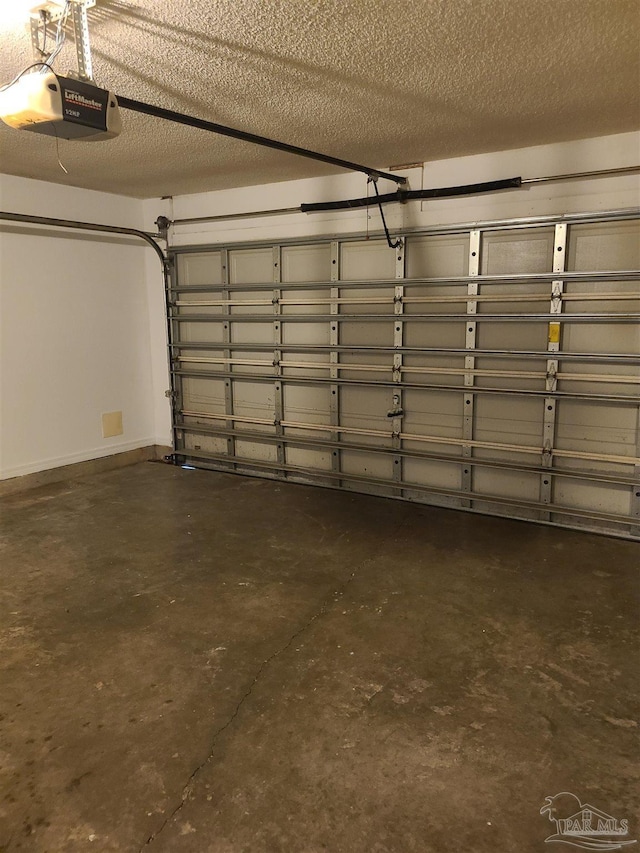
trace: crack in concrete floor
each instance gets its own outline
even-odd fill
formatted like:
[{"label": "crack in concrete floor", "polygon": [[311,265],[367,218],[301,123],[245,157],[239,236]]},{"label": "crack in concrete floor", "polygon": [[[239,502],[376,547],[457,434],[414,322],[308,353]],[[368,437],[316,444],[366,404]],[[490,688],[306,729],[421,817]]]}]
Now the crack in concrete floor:
[{"label": "crack in concrete floor", "polygon": [[355,567],[347,578],[338,589],[325,598],[318,611],[311,616],[289,639],[285,644],[262,662],[259,667],[248,688],[237,704],[232,714],[225,724],[214,733],[208,753],[204,760],[193,770],[183,788],[181,800],[156,831],[151,834],[140,848],[140,853],[149,848],[181,811],[191,796],[196,778],[212,759],[219,737],[233,724],[246,700],[250,697],[256,685],[266,668],[276,659],[288,650],[297,639],[309,629],[311,625],[326,613],[331,603],[335,603],[344,593],[348,587],[360,572],[368,565],[374,561],[376,557],[368,557]]}]

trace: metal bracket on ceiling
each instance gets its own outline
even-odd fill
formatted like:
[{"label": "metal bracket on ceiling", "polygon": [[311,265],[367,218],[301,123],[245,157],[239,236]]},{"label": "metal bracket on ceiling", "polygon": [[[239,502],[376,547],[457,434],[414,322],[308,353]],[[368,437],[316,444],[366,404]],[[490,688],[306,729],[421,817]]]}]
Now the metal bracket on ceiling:
[{"label": "metal bracket on ceiling", "polygon": [[93,78],[92,62],[87,15],[87,10],[96,5],[96,0],[49,0],[36,5],[31,10],[30,25],[31,43],[35,62],[42,61],[43,55],[40,45],[42,35],[42,44],[46,43],[46,36],[50,34],[47,29],[49,25],[54,24],[64,27],[68,16],[70,15],[73,27],[78,70],[72,74],[80,80],[92,82]]},{"label": "metal bracket on ceiling", "polygon": [[172,223],[166,216],[161,215],[155,220],[155,224],[157,227],[160,239],[168,242],[168,230]]}]

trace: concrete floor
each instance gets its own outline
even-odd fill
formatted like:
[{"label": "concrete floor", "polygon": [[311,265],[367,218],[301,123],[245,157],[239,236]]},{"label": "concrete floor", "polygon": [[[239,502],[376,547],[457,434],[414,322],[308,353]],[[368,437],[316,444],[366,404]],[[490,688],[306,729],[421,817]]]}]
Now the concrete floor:
[{"label": "concrete floor", "polygon": [[637,599],[640,548],[634,543],[345,493],[148,463],[35,490],[0,501],[0,850],[60,853],[86,851],[348,853],[486,853],[576,849],[543,842],[556,828],[540,811],[546,797],[565,791],[629,823],[629,839],[640,837],[637,789]]}]

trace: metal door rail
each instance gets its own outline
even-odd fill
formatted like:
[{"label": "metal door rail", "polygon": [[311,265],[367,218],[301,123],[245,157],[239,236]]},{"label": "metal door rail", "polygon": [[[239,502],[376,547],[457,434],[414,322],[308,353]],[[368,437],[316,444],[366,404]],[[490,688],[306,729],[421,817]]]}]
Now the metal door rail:
[{"label": "metal door rail", "polygon": [[[468,316],[464,314],[413,314],[400,316],[392,314],[313,314],[309,315],[295,314],[264,314],[230,314],[224,316],[224,322],[255,323],[291,322],[306,323],[353,322],[468,322]],[[640,323],[640,313],[617,313],[601,314],[583,313],[555,315],[551,314],[478,314],[473,316],[473,321],[513,322],[530,323],[534,322],[587,323]],[[201,314],[172,314],[171,319],[181,322],[210,322],[217,319],[221,320],[223,315]]]},{"label": "metal door rail", "polygon": [[[396,388],[418,390],[463,392],[468,394],[468,387],[453,385],[421,383],[413,383],[404,381],[364,380],[353,380],[337,378],[309,377],[297,377],[272,374],[261,374],[215,371],[191,371],[173,368],[171,372],[175,376],[221,380],[233,379],[234,381],[294,384],[307,385],[333,385],[378,388]],[[533,397],[586,400],[596,402],[609,402],[626,405],[639,405],[640,396],[585,394],[573,392],[520,389],[506,389],[479,386],[473,389],[480,394]]]},{"label": "metal door rail", "polygon": [[[446,356],[451,355],[480,355],[493,358],[546,359],[549,354],[545,351],[495,350],[481,349],[443,348],[395,346],[355,345],[322,345],[286,344],[287,353],[330,352],[335,351],[341,353],[388,353],[401,352],[408,355]],[[633,365],[640,364],[640,355],[632,354],[625,354],[557,352],[556,359],[583,362],[607,363],[612,362]],[[230,348],[240,351],[273,351],[273,345],[261,343],[233,343],[226,346],[213,342],[199,342],[175,341],[169,344],[172,349],[219,350]]]},{"label": "metal door rail", "polygon": [[[450,446],[463,446],[467,444],[475,448],[504,452],[540,455],[541,447],[535,446],[483,441],[474,439],[470,440],[460,437],[440,436],[402,432],[398,435],[402,440],[434,444],[442,444]],[[280,420],[280,426],[287,428],[325,432],[335,432],[347,435],[355,435],[390,440],[392,436],[391,432],[361,428],[285,420]],[[638,464],[640,457],[626,456],[566,450],[555,448],[552,454],[557,457],[582,461],[616,464]],[[222,420],[257,425],[275,426],[275,418],[262,418],[184,410],[179,411],[180,417],[191,417],[217,421]],[[467,459],[459,456],[459,462],[466,464]],[[376,452],[377,446],[370,445],[371,452]]]},{"label": "metal door rail", "polygon": [[[470,283],[485,285],[518,284],[522,283],[549,284],[558,277],[558,273],[526,273],[517,275],[493,275],[406,278],[402,280],[404,287],[419,286],[466,286]],[[398,279],[365,279],[359,280],[342,279],[335,281],[311,281],[307,282],[285,281],[278,284],[282,290],[312,290],[335,287],[342,289],[358,288],[367,289],[388,289],[396,286]],[[563,281],[582,283],[636,281],[640,280],[640,272],[636,270],[609,270],[594,272],[571,271],[563,273]],[[252,282],[248,283],[217,283],[193,285],[172,284],[171,293],[186,292],[209,292],[215,290],[250,292],[274,290],[273,282]]]},{"label": "metal door rail", "polygon": [[79,221],[54,218],[9,212],[0,212],[0,219],[25,224],[36,224],[59,228],[113,234],[136,237],[144,241],[154,250],[165,269],[167,260],[162,249],[156,241],[158,235],[127,227],[113,226]]},{"label": "metal door rail", "polygon": [[[617,473],[592,472],[551,467],[536,466],[475,457],[464,457],[402,448],[384,447],[353,443],[275,434],[254,431],[190,424],[182,421],[175,424],[178,430],[193,435],[204,435],[223,438],[231,436],[237,440],[267,444],[285,444],[294,447],[330,451],[337,448],[344,450],[371,454],[372,452],[392,456],[400,455],[404,458],[444,462],[459,466],[463,462],[473,466],[486,467],[532,474],[545,474],[595,482],[606,482],[618,485],[633,486],[635,481],[633,477]],[[535,448],[535,454],[539,455],[542,448]],[[629,459],[630,464],[634,464],[634,459]]]},{"label": "metal door rail", "polygon": [[[209,307],[270,307],[275,304],[282,306],[304,306],[369,304],[386,305],[392,307],[400,302],[405,305],[412,304],[466,303],[469,295],[453,296],[446,296],[394,297],[369,298],[365,297],[340,297],[334,300],[328,299],[288,299],[284,298],[253,300],[177,300],[171,303],[172,307],[182,308]],[[640,300],[640,295],[632,292],[605,292],[598,293],[571,293],[563,295],[563,301],[631,301]],[[502,302],[549,302],[549,293],[534,293],[491,295],[475,295],[475,301],[491,303]]]},{"label": "metal door rail", "polygon": [[176,111],[123,96],[117,95],[118,104],[121,108],[214,133],[257,145],[312,159],[352,171],[361,172],[372,178],[383,178],[404,185],[407,181],[406,176],[400,176],[377,169],[298,146],[213,122]]},{"label": "metal door rail", "polygon": [[372,485],[391,490],[399,489],[411,492],[422,492],[428,495],[467,499],[482,502],[508,506],[531,511],[542,511],[585,519],[629,526],[630,520],[627,516],[578,509],[555,504],[544,503],[475,492],[470,493],[465,491],[412,483],[404,481],[391,481],[380,478],[340,471],[336,472],[329,470],[304,468],[284,463],[275,463],[235,455],[231,456],[205,451],[189,451],[178,451],[176,456],[186,456],[190,459],[196,459],[230,463],[248,468],[268,470],[277,475],[284,472],[297,475],[305,480],[328,479]]},{"label": "metal door rail", "polygon": [[[178,356],[177,361],[181,364],[211,364],[262,367],[269,369],[275,366],[285,369],[329,370],[333,368],[340,371],[391,373],[395,372],[422,375],[433,375],[462,376],[470,374],[479,377],[508,378],[534,380],[545,380],[548,373],[541,371],[512,371],[459,367],[447,367],[441,368],[420,366],[368,364],[341,362],[333,365],[329,362],[293,362],[286,360],[265,360],[230,358],[223,357],[213,358],[191,356]],[[625,375],[557,372],[556,376],[558,380],[571,381],[606,382],[610,384],[627,384],[640,385],[640,377]]]}]

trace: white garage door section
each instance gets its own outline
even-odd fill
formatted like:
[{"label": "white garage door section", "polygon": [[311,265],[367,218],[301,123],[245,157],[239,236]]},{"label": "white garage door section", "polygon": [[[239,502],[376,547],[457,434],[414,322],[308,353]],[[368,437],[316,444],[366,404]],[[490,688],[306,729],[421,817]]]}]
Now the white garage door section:
[{"label": "white garage door section", "polygon": [[176,458],[179,463],[353,490],[454,508],[601,531],[632,538],[640,537],[640,219],[630,211],[452,227],[406,234],[400,249],[390,249],[384,239],[346,238],[173,249],[174,272],[168,296]]}]

